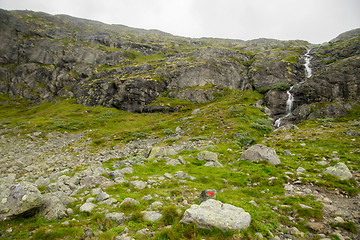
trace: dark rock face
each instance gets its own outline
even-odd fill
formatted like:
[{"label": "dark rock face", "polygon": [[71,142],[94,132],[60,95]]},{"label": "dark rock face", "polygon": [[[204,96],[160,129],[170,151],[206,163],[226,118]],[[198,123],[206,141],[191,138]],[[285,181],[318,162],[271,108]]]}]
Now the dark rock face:
[{"label": "dark rock face", "polygon": [[22,97],[36,104],[46,101],[53,101],[58,98],[75,98],[78,103],[91,106],[100,105],[135,112],[176,111],[177,109],[148,105],[166,90],[169,97],[183,99],[199,103],[212,101],[223,88],[243,90],[256,90],[265,94],[265,101],[268,108],[272,110],[273,117],[277,118],[285,114],[286,91],[291,85],[296,85],[292,90],[295,99],[293,119],[302,119],[301,115],[296,115],[296,108],[306,104],[324,101],[332,102],[353,100],[358,101],[360,96],[359,77],[359,31],[355,30],[348,34],[343,34],[329,43],[312,49],[311,54],[313,58],[311,64],[314,73],[312,78],[301,84],[305,77],[303,56],[309,44],[303,41],[282,41],[270,39],[260,39],[248,41],[217,39],[192,39],[177,37],[158,31],[149,31],[118,25],[108,25],[98,22],[61,15],[51,15],[26,11],[10,11],[0,10],[0,94],[7,94],[11,97]]}]

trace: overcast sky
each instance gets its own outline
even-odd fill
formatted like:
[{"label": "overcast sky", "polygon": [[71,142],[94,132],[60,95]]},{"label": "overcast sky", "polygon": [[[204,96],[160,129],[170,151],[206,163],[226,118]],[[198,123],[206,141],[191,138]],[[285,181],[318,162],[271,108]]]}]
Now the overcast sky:
[{"label": "overcast sky", "polygon": [[121,24],[133,27],[148,29],[158,29],[176,35],[188,37],[213,37],[239,39],[246,40],[260,38],[273,38],[283,40],[290,40],[299,39],[306,40],[312,43],[322,43],[330,40],[343,32],[360,27],[360,0],[0,0],[0,8],[11,10],[17,9],[39,11],[55,14],[67,14],[77,17],[90,19],[112,24]]}]

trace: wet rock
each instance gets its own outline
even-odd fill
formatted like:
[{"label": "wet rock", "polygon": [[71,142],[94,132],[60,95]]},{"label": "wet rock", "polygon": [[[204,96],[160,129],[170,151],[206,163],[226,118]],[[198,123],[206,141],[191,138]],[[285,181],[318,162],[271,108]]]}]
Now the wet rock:
[{"label": "wet rock", "polygon": [[340,162],[334,166],[326,168],[323,172],[325,174],[329,174],[337,177],[341,180],[347,180],[353,177],[350,171],[346,165],[344,163]]},{"label": "wet rock", "polygon": [[42,206],[43,200],[40,191],[32,184],[28,182],[22,182],[10,184],[0,185],[0,221],[11,219],[16,217],[25,216],[30,216],[35,214],[37,210]]},{"label": "wet rock", "polygon": [[248,228],[250,224],[251,220],[250,214],[246,212],[242,209],[229,204],[224,204],[219,201],[212,199],[210,199],[198,205],[193,205],[188,209],[185,212],[181,222],[188,224],[191,223],[196,223],[198,227],[203,228],[219,228],[223,230],[242,230]]},{"label": "wet rock", "polygon": [[240,159],[241,160],[246,160],[252,162],[260,162],[265,161],[271,164],[276,165],[280,164],[281,162],[274,149],[260,144],[257,144],[247,149],[242,155]]}]

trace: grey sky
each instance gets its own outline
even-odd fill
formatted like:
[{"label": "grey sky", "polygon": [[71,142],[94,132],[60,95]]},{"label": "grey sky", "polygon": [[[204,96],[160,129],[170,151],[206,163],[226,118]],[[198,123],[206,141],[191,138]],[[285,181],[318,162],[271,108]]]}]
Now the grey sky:
[{"label": "grey sky", "polygon": [[118,24],[147,29],[156,29],[177,35],[189,37],[213,37],[239,39],[246,40],[264,37],[285,40],[301,39],[314,43],[322,43],[330,40],[343,32],[360,27],[360,0],[101,0],[0,0],[0,8],[11,10],[15,9],[41,11],[53,14],[66,14],[78,17],[101,21],[107,23]]}]

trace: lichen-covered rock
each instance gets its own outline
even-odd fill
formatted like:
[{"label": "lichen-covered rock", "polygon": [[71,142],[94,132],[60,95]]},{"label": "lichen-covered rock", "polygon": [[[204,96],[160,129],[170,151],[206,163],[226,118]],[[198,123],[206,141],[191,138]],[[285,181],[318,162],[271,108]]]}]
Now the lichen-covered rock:
[{"label": "lichen-covered rock", "polygon": [[281,163],[279,158],[276,153],[274,149],[260,144],[257,144],[247,149],[242,155],[240,159],[241,160],[246,160],[252,162],[258,162],[265,161],[271,164],[276,165]]},{"label": "lichen-covered rock", "polygon": [[43,200],[40,192],[34,185],[28,182],[21,182],[10,184],[0,185],[0,221],[11,219],[20,216],[29,216],[34,215],[39,208],[42,204]]},{"label": "lichen-covered rock", "polygon": [[52,194],[47,194],[43,195],[43,204],[40,209],[38,214],[48,220],[53,220],[60,219],[66,216],[66,209],[62,202],[59,198]]},{"label": "lichen-covered rock", "polygon": [[328,174],[330,174],[337,177],[341,180],[346,180],[352,178],[352,174],[348,168],[344,163],[340,162],[334,166],[326,168],[323,172],[323,173]]},{"label": "lichen-covered rock", "polygon": [[212,199],[210,199],[198,205],[193,205],[188,209],[185,212],[181,222],[188,224],[192,223],[196,223],[198,227],[203,228],[219,228],[226,231],[229,230],[242,230],[248,228],[250,224],[251,220],[250,214],[246,212],[242,209],[229,204],[223,204],[222,202]]},{"label": "lichen-covered rock", "polygon": [[214,162],[218,160],[218,155],[216,153],[208,151],[202,151],[197,154],[197,159],[199,160],[210,161],[214,161]]}]

